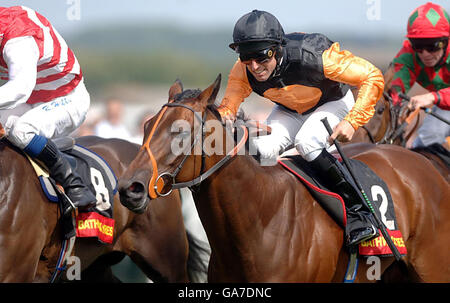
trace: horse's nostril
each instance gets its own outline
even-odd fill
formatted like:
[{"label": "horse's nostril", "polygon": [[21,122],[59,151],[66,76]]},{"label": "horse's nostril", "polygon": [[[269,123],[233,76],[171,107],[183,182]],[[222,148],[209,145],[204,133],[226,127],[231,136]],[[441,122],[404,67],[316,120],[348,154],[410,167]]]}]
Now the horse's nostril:
[{"label": "horse's nostril", "polygon": [[133,183],[129,186],[128,190],[133,193],[141,193],[143,192],[145,188],[143,184],[139,182],[135,182]]},{"label": "horse's nostril", "polygon": [[142,213],[144,212],[149,201],[148,196],[146,192],[147,189],[143,182],[137,181],[132,182],[128,181],[121,181],[119,185],[120,202],[126,207],[132,211],[136,213]]}]

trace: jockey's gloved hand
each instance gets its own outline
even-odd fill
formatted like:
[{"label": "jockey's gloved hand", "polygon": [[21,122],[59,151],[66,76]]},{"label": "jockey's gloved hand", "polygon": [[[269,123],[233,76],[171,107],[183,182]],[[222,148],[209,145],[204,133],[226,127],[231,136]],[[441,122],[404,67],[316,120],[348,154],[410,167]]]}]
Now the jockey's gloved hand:
[{"label": "jockey's gloved hand", "polygon": [[233,124],[236,119],[236,117],[233,112],[226,107],[221,106],[217,109],[221,117],[222,121],[223,124],[225,125],[229,124]]},{"label": "jockey's gloved hand", "polygon": [[346,120],[342,120],[336,127],[334,127],[332,135],[329,137],[328,141],[330,145],[334,144],[334,140],[336,139],[340,142],[349,142],[352,138],[355,132],[355,130],[351,124]]},{"label": "jockey's gloved hand", "polygon": [[411,111],[415,110],[417,108],[430,108],[434,105],[435,99],[434,95],[431,93],[428,93],[424,94],[418,95],[411,97],[408,107]]}]

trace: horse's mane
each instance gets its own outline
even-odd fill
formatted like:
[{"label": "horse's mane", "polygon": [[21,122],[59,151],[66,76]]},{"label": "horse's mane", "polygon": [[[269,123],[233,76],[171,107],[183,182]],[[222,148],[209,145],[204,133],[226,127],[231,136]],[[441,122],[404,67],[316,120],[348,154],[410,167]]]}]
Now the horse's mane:
[{"label": "horse's mane", "polygon": [[[239,125],[245,124],[246,122],[251,121],[250,117],[246,115],[244,111],[240,109],[237,114],[235,123],[234,124],[236,128]],[[215,115],[218,120],[221,120],[221,117],[217,109],[218,107],[217,105],[213,104],[207,106],[208,109]],[[233,138],[235,143],[238,143],[239,139],[237,136],[237,132],[232,133],[234,134],[229,133],[231,134]],[[248,152],[249,146],[249,142],[248,139],[245,145],[245,148]]]},{"label": "horse's mane", "polygon": [[[245,112],[241,109],[237,112],[236,121],[245,123],[251,120],[249,116],[245,114]],[[212,104],[207,106],[207,108],[211,110],[213,112],[217,119],[221,120],[221,117],[218,111],[218,106],[215,104]]]},{"label": "horse's mane", "polygon": [[[182,92],[174,96],[174,102],[181,102],[187,99],[194,99],[198,97],[201,93],[202,91],[199,89],[187,89]],[[246,115],[244,111],[240,109],[237,114],[236,120],[239,121],[244,122],[244,123],[250,120],[251,120],[249,116]],[[221,120],[221,117],[218,111],[218,106],[215,104],[211,104],[206,107],[210,109],[217,119]]]},{"label": "horse's mane", "polygon": [[[174,102],[181,102],[185,100],[193,99],[198,98],[202,91],[199,89],[188,89],[174,96]],[[246,115],[244,111],[240,109],[237,114],[236,119],[236,125],[245,123],[251,120],[249,116]],[[221,116],[218,110],[218,106],[215,103],[207,105],[207,109],[208,109],[213,113],[216,118],[216,119],[221,120]],[[236,136],[235,138],[234,137],[235,141],[237,140]]]},{"label": "horse's mane", "polygon": [[202,91],[199,89],[188,89],[174,96],[174,102],[180,102],[186,99],[192,99],[196,98],[200,95]]}]

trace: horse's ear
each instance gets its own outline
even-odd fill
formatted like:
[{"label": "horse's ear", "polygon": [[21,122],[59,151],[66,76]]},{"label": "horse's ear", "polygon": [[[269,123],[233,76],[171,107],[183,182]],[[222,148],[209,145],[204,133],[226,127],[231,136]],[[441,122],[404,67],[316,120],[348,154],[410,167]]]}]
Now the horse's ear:
[{"label": "horse's ear", "polygon": [[220,89],[221,79],[221,74],[219,74],[214,83],[207,88],[200,94],[199,99],[201,102],[209,105],[214,103],[218,93]]},{"label": "horse's ear", "polygon": [[183,86],[180,80],[178,79],[176,79],[175,83],[170,87],[169,92],[169,100],[173,100],[176,95],[182,93],[183,91]]},{"label": "horse's ear", "polygon": [[391,87],[392,86],[391,83],[394,79],[395,74],[395,70],[393,62],[391,62],[388,67],[388,68],[384,74],[383,75],[385,83],[384,90],[385,91],[387,92]]}]

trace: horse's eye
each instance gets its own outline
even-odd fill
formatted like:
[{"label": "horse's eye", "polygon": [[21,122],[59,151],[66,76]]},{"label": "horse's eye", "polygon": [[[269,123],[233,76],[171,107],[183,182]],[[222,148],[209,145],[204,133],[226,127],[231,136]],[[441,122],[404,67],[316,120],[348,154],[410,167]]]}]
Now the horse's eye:
[{"label": "horse's eye", "polygon": [[385,109],[386,108],[382,107],[377,109],[377,114],[379,114],[379,115],[383,113]]}]

